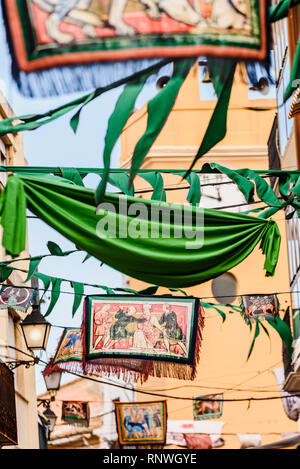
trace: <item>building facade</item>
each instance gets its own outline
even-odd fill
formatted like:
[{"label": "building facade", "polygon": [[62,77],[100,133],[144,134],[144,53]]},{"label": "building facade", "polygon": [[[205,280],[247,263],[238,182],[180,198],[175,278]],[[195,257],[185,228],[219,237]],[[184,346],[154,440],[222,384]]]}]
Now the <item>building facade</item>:
[{"label": "building facade", "polygon": [[[15,446],[13,440],[8,447],[2,441],[2,448],[11,448],[34,449],[39,448],[38,423],[35,382],[35,372],[34,367],[27,368],[20,366],[13,371],[14,379],[14,387],[16,411],[17,439]],[[30,354],[26,346],[20,326],[20,322],[25,318],[25,314],[12,308],[8,309],[0,309],[0,358],[2,362],[6,363],[10,361],[23,360],[31,359],[23,353]],[[22,166],[27,164],[24,158],[22,139],[21,134],[10,134],[0,138],[0,150],[1,166],[10,165]],[[3,94],[0,93],[0,119],[10,118],[14,115]],[[12,285],[20,285],[24,282],[26,274],[14,271],[5,282]],[[5,185],[7,176],[5,172],[0,172],[0,179],[1,191]],[[9,258],[1,246],[0,251],[1,261],[8,260]],[[26,269],[27,265],[20,261],[17,266],[21,269]],[[28,257],[25,252],[21,257]]]},{"label": "building facade", "polygon": [[[269,329],[271,343],[266,335],[258,338],[251,356],[247,362],[247,355],[253,336],[239,313],[228,314],[224,324],[216,312],[205,310],[205,325],[196,379],[190,382],[171,379],[151,378],[143,385],[143,390],[159,390],[167,395],[168,417],[168,433],[179,434],[185,430],[197,433],[208,433],[212,436],[221,436],[225,443],[224,448],[239,448],[251,439],[258,444],[265,444],[279,439],[278,435],[298,431],[298,423],[288,418],[280,398],[276,373],[282,366],[282,342],[278,335]],[[246,71],[241,67],[236,72],[229,109],[226,137],[208,153],[199,160],[195,168],[200,168],[204,163],[215,162],[230,168],[269,169],[269,139],[274,129],[276,97],[276,89],[269,84],[262,90],[255,89],[248,83]],[[216,102],[211,83],[207,83],[202,65],[196,65],[191,71],[179,94],[178,98],[166,124],[144,161],[142,168],[155,169],[185,169],[189,168],[202,140]],[[281,251],[275,277],[265,277],[263,267],[263,257],[258,248],[245,260],[229,272],[216,279],[184,290],[189,294],[208,302],[240,304],[240,295],[247,294],[281,292],[289,292],[288,256],[284,216],[280,213],[275,215],[282,237]],[[201,207],[238,211],[242,212],[249,209],[237,188],[221,175],[201,175]],[[129,168],[135,144],[146,128],[147,113],[145,105],[133,114],[121,137],[121,168]],[[224,402],[222,413],[217,419],[196,422],[193,413],[193,398],[198,397],[223,393]],[[165,187],[173,189],[167,192],[167,202],[186,203],[187,190],[180,188],[187,185],[174,175],[164,175]],[[279,294],[281,315],[290,304],[290,294]],[[126,278],[127,285],[138,290],[146,286],[142,282]],[[136,177],[137,190],[148,189],[146,183]],[[261,107],[269,109],[263,112],[250,111],[248,107]],[[146,394],[139,394],[137,389],[137,400],[147,400]],[[159,289],[158,294],[169,293],[166,289]],[[255,402],[246,399],[250,397],[257,398]],[[186,400],[171,399],[180,396]],[[174,448],[174,439],[168,442]],[[264,399],[277,395],[276,399]]]},{"label": "building facade", "polygon": [[[298,41],[298,37],[300,29],[300,7],[291,8],[289,17],[280,21],[273,26],[276,40],[274,44],[275,69],[278,109],[278,117],[277,146],[281,169],[296,170],[300,170],[300,114],[296,114],[292,118],[290,114],[293,100],[292,97],[283,105],[283,91],[290,80],[291,65],[293,62]],[[300,332],[300,319],[299,315],[300,307],[300,230],[299,218],[295,214],[294,217],[286,221],[289,262],[289,275],[293,306],[292,310],[293,314],[293,323],[294,337],[298,339]],[[295,89],[299,83],[294,83]]]}]

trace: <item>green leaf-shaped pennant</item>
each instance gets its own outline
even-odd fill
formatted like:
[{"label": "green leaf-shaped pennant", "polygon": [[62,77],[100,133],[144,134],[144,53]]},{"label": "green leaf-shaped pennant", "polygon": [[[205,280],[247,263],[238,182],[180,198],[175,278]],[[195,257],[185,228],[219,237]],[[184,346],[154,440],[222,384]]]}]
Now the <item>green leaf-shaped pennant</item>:
[{"label": "green leaf-shaped pennant", "polygon": [[28,273],[27,277],[25,281],[26,282],[28,282],[34,273],[37,269],[42,259],[42,257],[37,257],[39,258],[32,258],[30,261]]},{"label": "green leaf-shaped pennant", "polygon": [[73,282],[70,282],[71,285],[74,289],[74,293],[75,293],[74,297],[74,301],[72,311],[72,317],[74,316],[78,309],[81,303],[84,293],[84,284],[77,282],[71,281]]},{"label": "green leaf-shaped pennant", "polygon": [[62,279],[54,277],[51,277],[51,288],[52,286],[51,295],[51,299],[50,304],[47,311],[45,315],[45,317],[49,315],[51,315],[50,314],[54,308],[58,300],[60,295],[60,291]]},{"label": "green leaf-shaped pennant", "polygon": [[247,361],[248,361],[252,353],[254,346],[256,340],[260,332],[259,326],[259,322],[257,321],[256,320],[256,325],[254,334],[254,338],[253,338],[248,354],[246,362]]},{"label": "green leaf-shaped pennant", "polygon": [[47,246],[49,250],[50,254],[54,255],[55,256],[64,256],[64,254],[62,250],[56,243],[52,241],[48,241]]},{"label": "green leaf-shaped pennant", "polygon": [[3,265],[1,265],[0,268],[0,282],[2,282],[6,281],[8,277],[9,277],[13,270],[13,268]]}]

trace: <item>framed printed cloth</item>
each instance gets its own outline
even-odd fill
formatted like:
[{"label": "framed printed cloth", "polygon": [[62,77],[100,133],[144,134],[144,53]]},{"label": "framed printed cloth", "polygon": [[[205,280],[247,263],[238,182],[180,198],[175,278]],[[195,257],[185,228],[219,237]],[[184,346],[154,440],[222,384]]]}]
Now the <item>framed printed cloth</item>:
[{"label": "framed printed cloth", "polygon": [[62,420],[66,423],[80,425],[85,426],[89,426],[89,402],[73,401],[62,401]]},{"label": "framed printed cloth", "polygon": [[166,401],[161,401],[159,402],[146,402],[120,403],[115,402],[115,409],[118,435],[120,445],[127,445],[164,444],[166,440],[167,416],[167,410]]},{"label": "framed printed cloth", "polygon": [[200,345],[202,337],[201,332],[203,325],[202,309],[198,299],[190,297],[143,296],[127,295],[86,296],[84,307],[84,317],[82,326],[84,339],[83,350],[85,363],[99,359],[108,358],[143,360],[153,366],[153,373],[158,376],[167,376],[181,378],[193,379],[198,358]]},{"label": "framed printed cloth", "polygon": [[92,0],[2,0],[9,40],[15,60],[20,70],[28,72],[60,66],[109,61],[123,61],[158,57],[211,56],[234,57],[245,59],[262,60],[266,58],[267,48],[266,19],[266,0]]},{"label": "framed printed cloth", "polygon": [[0,309],[9,308],[13,308],[22,312],[26,312],[31,304],[36,294],[36,290],[32,288],[22,287],[17,287],[9,285],[3,285],[0,290]]},{"label": "framed printed cloth", "polygon": [[246,319],[250,320],[259,317],[267,316],[276,317],[279,311],[279,304],[278,300],[277,295],[273,294],[267,295],[259,294],[261,295],[246,295],[242,296],[242,309]]},{"label": "framed printed cloth", "polygon": [[214,418],[218,418],[222,415],[223,403],[223,394],[213,394],[204,396],[194,397],[193,402],[193,414],[195,420],[200,420]]},{"label": "framed printed cloth", "polygon": [[65,328],[59,341],[57,349],[53,359],[52,360],[52,365],[54,366],[58,364],[77,362],[82,363],[82,348],[81,333],[81,329],[77,328]]},{"label": "framed printed cloth", "polygon": [[65,328],[61,336],[54,356],[50,361],[43,373],[45,375],[49,375],[56,371],[69,372],[74,372],[82,374],[92,374],[98,376],[107,376],[113,374],[126,380],[131,380],[134,378],[142,383],[146,381],[151,370],[149,364],[145,364],[142,360],[107,359],[97,360],[96,364],[91,361],[83,367],[83,351],[81,333],[81,328]]}]

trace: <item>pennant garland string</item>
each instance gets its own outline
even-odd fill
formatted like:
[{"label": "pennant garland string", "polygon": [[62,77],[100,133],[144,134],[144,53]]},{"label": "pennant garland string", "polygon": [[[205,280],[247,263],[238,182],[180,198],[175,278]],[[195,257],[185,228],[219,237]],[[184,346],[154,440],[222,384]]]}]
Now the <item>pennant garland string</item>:
[{"label": "pennant garland string", "polygon": [[[248,210],[242,213],[261,212],[258,217],[263,218],[268,218],[280,210],[290,207],[293,209],[291,213],[286,214],[287,219],[291,218],[295,213],[299,213],[300,205],[300,171],[276,170],[250,170],[249,168],[231,169],[213,162],[204,164],[201,169],[188,172],[184,170],[140,170],[137,174],[144,179],[151,185],[153,190],[151,200],[166,201],[165,193],[167,189],[164,185],[163,174],[170,174],[185,178],[190,185],[187,198],[191,205],[197,206],[201,199],[200,178],[201,174],[222,174],[238,187],[246,199],[246,203],[250,204],[255,202],[254,195],[256,194],[259,200],[268,205],[254,209]],[[83,178],[88,174],[92,173],[102,175],[104,170],[96,168],[76,168],[12,167],[0,167],[0,171],[7,171],[22,175],[32,174],[55,181],[54,175],[57,176],[57,181],[64,181],[64,179],[59,177],[68,173],[68,177],[74,182],[74,175],[79,175],[78,177]],[[129,177],[127,174],[129,170],[110,170],[109,177],[109,182],[119,188],[124,195],[133,196],[135,192],[133,185],[128,191]],[[278,179],[278,187],[279,197],[265,179],[274,177]],[[179,184],[178,189],[181,188]]]},{"label": "pennant garland string", "polygon": [[[98,288],[107,292],[107,294],[113,295],[117,292],[123,292],[136,295],[155,294],[160,286],[154,286],[148,287],[139,291],[130,288],[110,287],[102,285],[93,284],[78,282],[71,280],[47,275],[40,272],[35,272],[32,276],[37,278],[43,282],[44,286],[44,293],[40,301],[41,302],[45,293],[48,291],[51,285],[51,302],[50,306],[45,314],[46,317],[52,312],[59,298],[62,282],[68,282],[74,290],[74,302],[72,310],[72,316],[74,316],[80,305],[82,298],[84,295],[84,288],[87,286]],[[12,267],[7,269],[3,279],[0,281],[5,281],[14,270],[22,272],[28,272],[25,270]],[[180,292],[187,297],[185,290],[174,288],[168,290]],[[17,288],[28,288],[21,286]]]}]

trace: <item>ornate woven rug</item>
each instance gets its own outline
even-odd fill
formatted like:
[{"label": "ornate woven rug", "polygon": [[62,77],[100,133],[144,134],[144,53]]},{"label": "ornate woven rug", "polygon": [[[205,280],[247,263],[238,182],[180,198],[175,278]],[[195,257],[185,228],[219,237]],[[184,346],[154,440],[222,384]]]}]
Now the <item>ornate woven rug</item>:
[{"label": "ornate woven rug", "polygon": [[202,310],[199,300],[193,297],[116,295],[106,295],[102,296],[89,296],[85,298],[83,325],[83,354],[85,363],[93,362],[93,367],[96,368],[97,364],[96,360],[105,358],[110,359],[144,360],[151,370],[149,374],[157,376],[164,376],[182,379],[191,379],[195,377],[202,337],[201,332],[204,325]]}]

